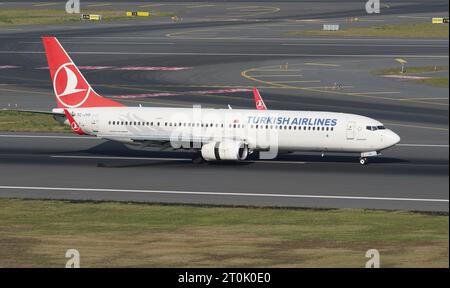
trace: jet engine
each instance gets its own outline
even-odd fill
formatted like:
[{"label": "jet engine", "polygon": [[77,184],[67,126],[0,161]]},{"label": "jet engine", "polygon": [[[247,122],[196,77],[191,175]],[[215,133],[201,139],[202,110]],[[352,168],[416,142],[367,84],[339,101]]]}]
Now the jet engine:
[{"label": "jet engine", "polygon": [[213,142],[203,145],[201,150],[201,154],[203,158],[207,161],[226,160],[230,160],[237,161],[246,159],[249,153],[248,146],[244,142],[240,141],[228,140],[230,141]]}]

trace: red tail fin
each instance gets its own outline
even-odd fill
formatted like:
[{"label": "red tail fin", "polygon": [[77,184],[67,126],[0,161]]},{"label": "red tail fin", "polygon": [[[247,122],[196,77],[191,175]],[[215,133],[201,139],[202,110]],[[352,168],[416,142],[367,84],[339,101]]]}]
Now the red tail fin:
[{"label": "red tail fin", "polygon": [[43,42],[45,49],[48,64],[55,94],[57,101],[58,107],[63,108],[76,108],[99,107],[111,107],[126,106],[122,104],[102,97],[95,92],[68,55],[57,39],[54,37],[43,37]]},{"label": "red tail fin", "polygon": [[267,108],[257,88],[253,88],[253,92],[255,103],[257,110],[267,110]]}]

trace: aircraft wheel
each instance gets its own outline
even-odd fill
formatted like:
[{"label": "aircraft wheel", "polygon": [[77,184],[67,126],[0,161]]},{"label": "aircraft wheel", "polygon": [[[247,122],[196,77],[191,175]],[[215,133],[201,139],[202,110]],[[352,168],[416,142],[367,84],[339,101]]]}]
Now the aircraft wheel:
[{"label": "aircraft wheel", "polygon": [[196,152],[193,156],[192,159],[192,163],[197,164],[201,164],[205,162],[205,161],[200,152]]},{"label": "aircraft wheel", "polygon": [[368,163],[368,159],[366,158],[360,158],[359,163],[362,165],[366,165]]}]

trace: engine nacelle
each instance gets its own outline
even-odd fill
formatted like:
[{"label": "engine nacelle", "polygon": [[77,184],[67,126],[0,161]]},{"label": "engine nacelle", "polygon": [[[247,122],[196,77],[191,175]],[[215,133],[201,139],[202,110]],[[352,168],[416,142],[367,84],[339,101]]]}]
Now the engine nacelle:
[{"label": "engine nacelle", "polygon": [[220,142],[213,142],[203,145],[201,150],[201,154],[203,158],[207,161],[226,160],[232,160],[234,161],[245,160],[249,154],[248,147],[244,142],[238,141],[228,140]]}]

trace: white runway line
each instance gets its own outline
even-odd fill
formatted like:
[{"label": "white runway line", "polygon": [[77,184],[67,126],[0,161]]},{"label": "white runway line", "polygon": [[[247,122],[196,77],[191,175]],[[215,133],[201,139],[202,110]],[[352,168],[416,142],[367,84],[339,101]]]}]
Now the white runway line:
[{"label": "white runway line", "polygon": [[428,147],[445,148],[449,148],[449,144],[396,144],[396,146],[411,147]]},{"label": "white runway line", "polygon": [[171,160],[176,161],[192,161],[191,159],[185,158],[170,158],[148,157],[123,157],[117,156],[119,157],[113,156],[93,156],[71,155],[52,155],[49,157],[54,158],[76,159],[88,159],[109,160],[142,160],[163,161],[167,161]]},{"label": "white runway line", "polygon": [[0,190],[25,190],[48,191],[60,191],[83,192],[110,192],[133,193],[164,194],[198,195],[217,196],[229,196],[264,197],[287,198],[304,198],[327,199],[354,200],[364,200],[387,201],[402,201],[425,202],[440,202],[449,203],[448,199],[418,198],[408,198],[386,197],[367,197],[332,195],[307,195],[285,194],[273,194],[251,193],[214,192],[179,191],[161,190],[146,190],[124,189],[113,189],[91,188],[58,187],[44,187],[14,186],[0,186]]},{"label": "white runway line", "polygon": [[[133,157],[99,156],[94,156],[72,155],[51,155],[50,158],[54,158],[77,159],[86,159],[109,160],[137,160],[160,161],[182,161],[191,162],[192,160],[188,158],[170,158],[148,157]],[[266,163],[283,164],[307,164],[303,161],[288,161],[266,160],[256,160],[252,161],[248,160],[240,161],[242,163],[261,163],[268,164]]]},{"label": "white runway line", "polygon": [[[197,52],[123,52],[89,51],[71,51],[70,54],[91,55],[163,55],[186,56],[248,56],[271,57],[281,56],[282,57],[329,57],[368,58],[399,58],[397,57],[410,58],[437,59],[449,58],[449,55],[427,55],[405,54],[311,54],[279,53],[219,53]],[[0,51],[0,54],[44,54],[44,51]]]},{"label": "white runway line", "polygon": [[[171,42],[144,42],[146,43],[140,42],[78,42],[66,41],[62,41],[62,44],[67,44],[88,45],[175,45],[175,43]],[[36,41],[22,41],[19,43],[30,44],[42,44],[42,42]]]},{"label": "white runway line", "polygon": [[[337,41],[354,42],[359,41],[380,42],[384,41],[389,42],[422,42],[426,43],[441,42],[448,45],[448,39],[424,39],[420,38],[414,39],[406,39],[384,38],[320,38],[289,38],[269,37],[261,38],[255,37],[251,38],[233,37],[223,37],[221,38],[215,38],[221,40],[221,39],[228,40],[246,40],[269,41],[299,41],[297,42],[306,41]],[[59,38],[62,39],[80,39],[78,38],[87,39],[126,39],[149,39],[153,40],[158,39],[158,40],[163,39],[167,40],[167,37],[163,37],[129,36],[64,36]],[[185,37],[181,38],[175,38],[173,39],[194,40],[216,40],[214,39],[207,38],[189,37]]]},{"label": "white runway line", "polygon": [[69,136],[49,135],[23,135],[17,134],[19,135],[9,134],[0,134],[0,138],[38,138],[57,139],[72,139],[91,140],[103,140],[103,139],[95,137],[86,136],[82,137],[76,136]]},{"label": "white runway line", "polygon": [[370,44],[372,43],[364,44],[365,43],[358,44],[342,43],[344,44],[328,43],[282,43],[281,46],[329,46],[350,47],[423,47],[444,48],[449,46],[447,45],[434,45],[432,46],[428,44],[407,44],[409,43],[401,44]]}]

